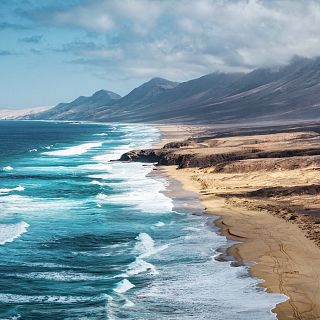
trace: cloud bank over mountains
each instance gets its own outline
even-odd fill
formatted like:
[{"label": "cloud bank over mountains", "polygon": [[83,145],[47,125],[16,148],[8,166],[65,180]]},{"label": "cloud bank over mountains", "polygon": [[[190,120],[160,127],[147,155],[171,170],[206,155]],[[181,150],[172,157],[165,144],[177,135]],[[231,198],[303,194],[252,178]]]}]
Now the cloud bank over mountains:
[{"label": "cloud bank over mountains", "polygon": [[175,0],[81,0],[13,1],[3,0],[0,5],[3,9],[0,18],[0,31],[14,34],[20,43],[21,48],[2,47],[3,52],[16,52],[32,55],[34,60],[41,54],[46,55],[50,61],[67,65],[66,70],[80,70],[95,78],[95,82],[109,81],[115,86],[111,89],[123,94],[135,85],[155,76],[165,77],[175,81],[181,81],[216,71],[227,72],[249,71],[255,68],[283,65],[289,62],[294,56],[313,57],[320,54],[320,2],[309,0],[304,1],[294,0]]},{"label": "cloud bank over mountains", "polygon": [[216,70],[225,71],[242,71],[258,67],[285,64],[295,55],[310,57],[318,55],[320,51],[320,3],[316,1],[256,1],[231,1],[193,0],[174,1],[126,0],[122,1],[112,0],[95,0],[80,2],[68,7],[57,8],[49,7],[41,8],[29,14],[31,18],[41,24],[63,28],[81,29],[92,37],[91,41],[72,41],[64,45],[64,49],[72,52],[75,57],[71,62],[93,65],[105,70],[118,68],[129,76],[151,76],[158,75],[178,80],[184,77],[189,77]]}]

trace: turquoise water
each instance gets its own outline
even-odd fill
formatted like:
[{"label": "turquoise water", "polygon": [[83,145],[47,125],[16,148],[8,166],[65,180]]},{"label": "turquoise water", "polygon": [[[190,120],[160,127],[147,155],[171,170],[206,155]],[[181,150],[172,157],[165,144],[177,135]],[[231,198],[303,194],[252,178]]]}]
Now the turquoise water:
[{"label": "turquoise water", "polygon": [[0,121],[0,319],[231,319],[276,319],[270,310],[277,303],[285,299],[279,295],[271,295],[256,287],[257,281],[249,277],[245,267],[234,268],[227,262],[218,262],[214,260],[218,248],[228,245],[226,239],[216,234],[206,222],[212,218],[192,215],[177,204],[181,199],[174,202],[163,193],[168,183],[165,178],[147,175],[154,169],[152,164],[112,162],[126,150],[149,146],[161,136],[156,129],[148,126],[117,124],[112,125],[75,123],[18,121]]}]

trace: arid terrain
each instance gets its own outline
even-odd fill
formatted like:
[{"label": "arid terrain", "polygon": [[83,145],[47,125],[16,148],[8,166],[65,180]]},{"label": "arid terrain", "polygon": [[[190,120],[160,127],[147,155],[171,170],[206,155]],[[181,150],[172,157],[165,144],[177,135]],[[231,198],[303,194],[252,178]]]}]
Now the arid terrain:
[{"label": "arid terrain", "polygon": [[229,254],[233,255],[240,263],[257,262],[250,268],[251,274],[266,281],[262,284],[269,292],[279,292],[288,296],[289,300],[277,306],[274,311],[280,319],[320,319],[320,313],[320,270],[320,130],[320,126],[316,123],[249,128],[221,128],[177,126],[161,127],[164,136],[163,144],[156,145],[154,149],[130,151],[122,156],[122,160],[157,162],[162,170],[182,183],[184,188],[198,193],[208,213],[214,213],[221,217],[215,223],[221,228],[221,232],[230,239],[242,242],[229,249]]},{"label": "arid terrain", "polygon": [[[139,150],[130,152],[123,156],[122,160],[139,160],[157,162],[161,165],[177,165],[179,169],[192,168],[193,178],[201,184],[203,194],[217,196],[234,205],[257,210],[266,210],[273,214],[298,225],[306,232],[306,236],[320,245],[320,133],[313,131],[298,131],[296,132],[288,132],[216,137],[198,137],[175,142],[168,142],[158,149]],[[196,127],[189,127],[189,135],[195,134]],[[177,135],[184,138],[181,127],[177,131]],[[217,132],[217,136],[222,134]]]}]

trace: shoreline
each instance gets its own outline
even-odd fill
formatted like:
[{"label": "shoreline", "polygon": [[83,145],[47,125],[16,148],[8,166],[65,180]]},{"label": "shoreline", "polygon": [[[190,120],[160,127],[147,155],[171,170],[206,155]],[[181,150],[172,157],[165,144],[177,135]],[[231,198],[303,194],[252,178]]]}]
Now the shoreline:
[{"label": "shoreline", "polygon": [[[267,292],[284,294],[289,299],[276,305],[272,310],[279,320],[307,320],[320,319],[320,264],[319,249],[313,241],[309,240],[298,226],[273,215],[266,210],[254,210],[228,203],[222,198],[206,194],[203,187],[194,177],[195,168],[186,168],[177,170],[175,166],[160,166],[162,172],[166,173],[169,177],[179,182],[184,190],[192,192],[198,196],[205,209],[205,214],[213,214],[219,218],[213,223],[227,239],[239,242],[230,246],[224,255],[232,256],[239,265],[247,265],[251,276],[262,280],[259,286],[264,288]],[[155,126],[161,131],[162,137],[155,147],[160,148],[166,143],[186,139],[186,136],[199,133],[202,129],[195,126],[184,135],[180,133],[185,127],[180,125],[179,133],[175,136],[175,126]]]}]

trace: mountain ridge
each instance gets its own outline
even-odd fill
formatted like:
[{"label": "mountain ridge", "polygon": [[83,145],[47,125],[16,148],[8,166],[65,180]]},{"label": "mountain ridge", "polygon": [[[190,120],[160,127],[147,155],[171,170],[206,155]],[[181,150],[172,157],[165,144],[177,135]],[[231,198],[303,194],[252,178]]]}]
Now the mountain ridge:
[{"label": "mountain ridge", "polygon": [[52,108],[43,112],[32,114],[26,115],[17,119],[38,120],[78,120],[78,117],[85,117],[92,116],[94,113],[96,108],[109,103],[113,101],[121,98],[121,96],[111,91],[102,89],[97,91],[90,96],[81,96],[75,99],[69,103],[60,103]]},{"label": "mountain ridge", "polygon": [[195,79],[179,83],[160,78],[154,78],[131,91],[123,97],[109,91],[103,90],[98,91],[89,97],[80,97],[69,103],[62,103],[49,110],[22,118],[25,119],[79,120],[98,121],[149,122],[175,122],[224,123],[266,120],[279,120],[312,119],[320,117],[320,58],[295,58],[288,65],[276,68],[264,68],[256,69],[248,73],[223,73],[219,72],[211,73]]}]

